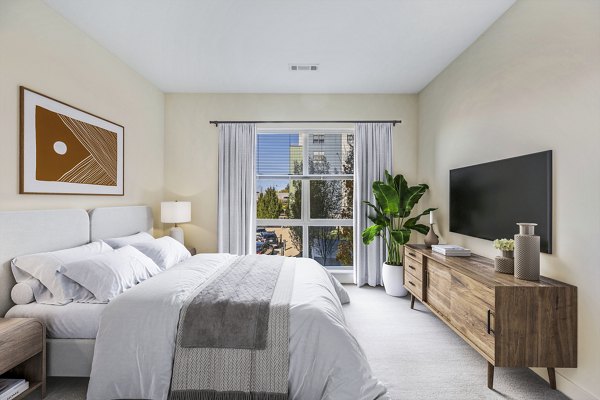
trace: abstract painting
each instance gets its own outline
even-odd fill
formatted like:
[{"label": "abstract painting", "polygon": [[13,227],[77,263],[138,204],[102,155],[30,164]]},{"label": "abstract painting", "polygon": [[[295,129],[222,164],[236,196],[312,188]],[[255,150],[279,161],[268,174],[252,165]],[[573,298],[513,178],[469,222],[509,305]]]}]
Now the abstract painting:
[{"label": "abstract painting", "polygon": [[124,195],[123,168],[124,127],[23,87],[21,87],[21,126],[20,193],[53,194],[75,194]]}]

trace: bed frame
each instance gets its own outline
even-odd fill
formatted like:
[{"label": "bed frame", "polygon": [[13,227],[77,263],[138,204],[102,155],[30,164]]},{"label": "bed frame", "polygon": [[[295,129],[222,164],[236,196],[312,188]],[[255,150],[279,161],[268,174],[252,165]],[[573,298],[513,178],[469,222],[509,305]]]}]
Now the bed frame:
[{"label": "bed frame", "polygon": [[[15,257],[27,254],[64,249],[79,246],[95,240],[129,235],[144,231],[152,234],[153,226],[152,210],[146,206],[128,206],[124,207],[106,207],[93,209],[88,212],[82,209],[76,209],[0,212],[0,316],[4,316],[13,305],[10,295],[11,290],[15,283],[10,266],[10,261]],[[47,376],[90,376],[95,339],[47,339]]]}]

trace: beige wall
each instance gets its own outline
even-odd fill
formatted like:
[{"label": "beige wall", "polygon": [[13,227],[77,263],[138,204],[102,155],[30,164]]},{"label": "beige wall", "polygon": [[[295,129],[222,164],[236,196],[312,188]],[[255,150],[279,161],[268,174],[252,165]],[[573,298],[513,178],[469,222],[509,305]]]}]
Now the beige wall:
[{"label": "beige wall", "polygon": [[394,128],[394,171],[404,173],[409,180],[416,177],[417,95],[280,95],[258,94],[168,94],[166,98],[165,161],[165,195],[167,199],[191,200],[193,205],[193,220],[191,224],[185,224],[186,244],[196,246],[199,251],[216,251],[218,170],[218,129],[209,124],[209,120],[345,120],[368,119],[400,119],[404,122]]},{"label": "beige wall", "polygon": [[420,179],[431,185],[431,192],[426,199],[430,205],[441,207],[437,217],[443,241],[463,245],[490,257],[496,255],[491,242],[448,232],[448,171],[452,168],[550,149],[554,151],[554,255],[542,255],[542,274],[579,286],[579,367],[575,369],[558,369],[559,388],[574,398],[600,398],[600,295],[600,265],[597,250],[600,230],[600,1],[520,0],[481,37],[433,81],[419,96],[419,150],[418,169]]},{"label": "beige wall", "polygon": [[[0,210],[64,208],[73,207],[90,208],[101,206],[147,204],[157,207],[163,195],[164,94],[42,2],[37,0],[0,0],[0,140]],[[19,84],[125,126],[125,197],[102,196],[18,195],[19,155]]]}]

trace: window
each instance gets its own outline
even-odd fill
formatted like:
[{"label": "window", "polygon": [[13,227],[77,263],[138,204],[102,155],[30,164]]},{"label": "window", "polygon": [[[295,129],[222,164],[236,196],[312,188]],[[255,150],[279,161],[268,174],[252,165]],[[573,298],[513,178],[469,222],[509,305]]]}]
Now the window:
[{"label": "window", "polygon": [[325,131],[321,130],[263,130],[257,132],[256,209],[257,226],[256,239],[256,252],[260,254],[271,254],[295,257],[311,257],[331,270],[351,270],[353,266],[353,179],[354,150],[352,130]]}]

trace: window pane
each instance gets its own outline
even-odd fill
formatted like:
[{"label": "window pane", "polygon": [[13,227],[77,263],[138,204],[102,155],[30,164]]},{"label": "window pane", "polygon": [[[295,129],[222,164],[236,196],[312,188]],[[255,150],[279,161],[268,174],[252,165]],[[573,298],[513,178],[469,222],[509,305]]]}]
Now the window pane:
[{"label": "window pane", "polygon": [[257,219],[301,219],[301,214],[302,185],[300,180],[282,179],[257,179],[256,212]]},{"label": "window pane", "polygon": [[329,269],[350,269],[353,264],[353,227],[334,227],[329,226],[325,227],[309,227],[309,243],[310,257],[314,259]]},{"label": "window pane", "polygon": [[302,257],[302,226],[287,227],[259,226],[256,231],[256,254],[262,254],[281,255],[291,257]]},{"label": "window pane", "polygon": [[287,175],[291,174],[296,175],[302,174],[303,170],[303,155],[301,134],[297,133],[265,133],[257,135],[257,175]]},{"label": "window pane", "polygon": [[353,174],[354,154],[354,135],[350,133],[330,133],[326,134],[313,133],[309,134],[307,144],[308,148],[309,174]]},{"label": "window pane", "polygon": [[353,180],[310,180],[310,219],[353,219]]}]

